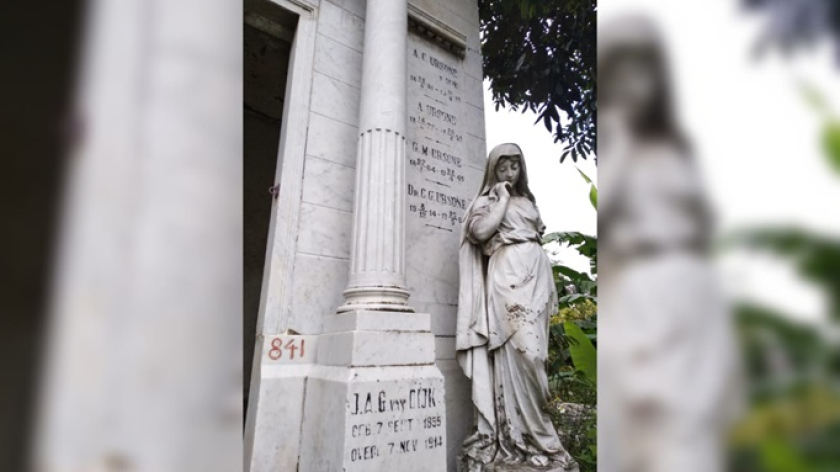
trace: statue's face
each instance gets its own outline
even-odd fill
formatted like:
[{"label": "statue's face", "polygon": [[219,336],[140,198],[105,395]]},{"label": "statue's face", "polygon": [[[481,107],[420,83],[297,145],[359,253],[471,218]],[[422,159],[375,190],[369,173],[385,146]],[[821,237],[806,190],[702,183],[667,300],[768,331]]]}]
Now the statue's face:
[{"label": "statue's face", "polygon": [[502,157],[499,161],[496,167],[495,172],[497,181],[502,182],[510,182],[514,187],[517,183],[520,175],[520,161],[517,159],[512,159],[508,157]]},{"label": "statue's face", "polygon": [[643,51],[629,51],[617,59],[610,69],[609,74],[603,77],[604,82],[603,86],[611,98],[609,106],[618,108],[627,118],[636,119],[644,115],[653,102],[660,91],[657,73],[652,63],[652,59],[649,54]]}]

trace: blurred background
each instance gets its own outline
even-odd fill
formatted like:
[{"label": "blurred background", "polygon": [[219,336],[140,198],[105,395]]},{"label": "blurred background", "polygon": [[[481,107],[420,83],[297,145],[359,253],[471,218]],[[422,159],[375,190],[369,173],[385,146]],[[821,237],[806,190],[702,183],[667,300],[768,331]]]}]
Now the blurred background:
[{"label": "blurred background", "polygon": [[0,471],[51,470],[234,470],[241,466],[242,194],[242,4],[228,1],[92,0],[54,4],[21,3],[5,6],[2,17],[3,73],[3,230],[1,334],[0,429]]},{"label": "blurred background", "polygon": [[[840,3],[831,0],[683,2],[620,0],[601,0],[598,11],[599,37],[613,20],[629,15],[645,16],[658,26],[670,66],[677,120],[693,148],[705,191],[715,214],[713,258],[721,284],[731,305],[746,379],[748,404],[727,439],[730,471],[840,471],[840,323],[840,93]],[[599,317],[602,332],[609,320]]]}]

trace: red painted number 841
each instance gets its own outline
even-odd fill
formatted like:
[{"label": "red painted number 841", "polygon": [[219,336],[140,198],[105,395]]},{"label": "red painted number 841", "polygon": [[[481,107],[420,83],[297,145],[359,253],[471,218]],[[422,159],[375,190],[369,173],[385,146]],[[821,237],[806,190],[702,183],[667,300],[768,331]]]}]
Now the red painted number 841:
[{"label": "red painted number 841", "polygon": [[283,358],[285,350],[289,360],[294,360],[298,351],[299,351],[298,357],[303,357],[305,354],[305,340],[301,339],[288,339],[284,344],[282,338],[274,338],[271,342],[271,348],[268,353],[269,358],[273,360],[278,360]]}]

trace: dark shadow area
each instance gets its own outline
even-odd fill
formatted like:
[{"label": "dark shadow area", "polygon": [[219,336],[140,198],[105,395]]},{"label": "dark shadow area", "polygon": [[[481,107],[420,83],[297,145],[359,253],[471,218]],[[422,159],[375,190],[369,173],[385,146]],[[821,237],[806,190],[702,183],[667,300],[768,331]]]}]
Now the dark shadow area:
[{"label": "dark shadow area", "polygon": [[247,1],[245,5],[244,50],[244,255],[244,302],[244,339],[243,368],[245,412],[247,407],[265,261],[273,197],[269,190],[275,183],[279,183],[279,170],[282,166],[282,156],[278,156],[278,149],[291,49],[297,22],[296,15],[268,1]]},{"label": "dark shadow area", "polygon": [[36,2],[18,2],[13,6],[6,6],[0,18],[0,44],[3,49],[2,74],[2,130],[0,169],[0,215],[2,219],[0,262],[0,433],[0,471],[26,471],[37,397],[46,305],[50,279],[53,247],[57,225],[57,209],[69,145],[81,137],[81,121],[68,119],[75,79],[82,8],[81,1],[65,1],[47,5]]}]

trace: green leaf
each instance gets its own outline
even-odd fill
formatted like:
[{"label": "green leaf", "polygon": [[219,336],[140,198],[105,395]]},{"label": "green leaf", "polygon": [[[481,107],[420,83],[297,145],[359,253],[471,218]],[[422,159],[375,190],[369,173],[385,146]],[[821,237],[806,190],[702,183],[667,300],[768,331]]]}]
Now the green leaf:
[{"label": "green leaf", "polygon": [[525,53],[523,53],[519,58],[516,64],[515,69],[517,71],[521,70],[522,67],[525,61],[526,57]]},{"label": "green leaf", "polygon": [[835,171],[840,173],[840,120],[833,119],[827,122],[823,129],[823,135],[822,137],[824,150],[829,161]]},{"label": "green leaf", "polygon": [[587,298],[585,295],[576,293],[564,296],[559,298],[559,303],[566,303],[570,304],[578,300]]},{"label": "green leaf", "polygon": [[587,280],[591,280],[587,275],[563,265],[557,265],[553,267],[553,268],[556,273],[559,273],[564,275],[573,281]]},{"label": "green leaf", "polygon": [[573,340],[569,349],[574,364],[576,369],[584,374],[586,378],[594,384],[597,382],[597,353],[591,341],[581,329],[578,325],[573,322],[564,322],[564,328],[567,336]]},{"label": "green leaf", "polygon": [[577,170],[582,177],[590,186],[589,198],[591,203],[593,207],[597,210],[597,206],[598,192],[596,187],[591,178],[586,175],[581,169],[576,167]]},{"label": "green leaf", "polygon": [[587,183],[591,185],[594,185],[592,181],[581,169],[576,167],[576,169]]}]

